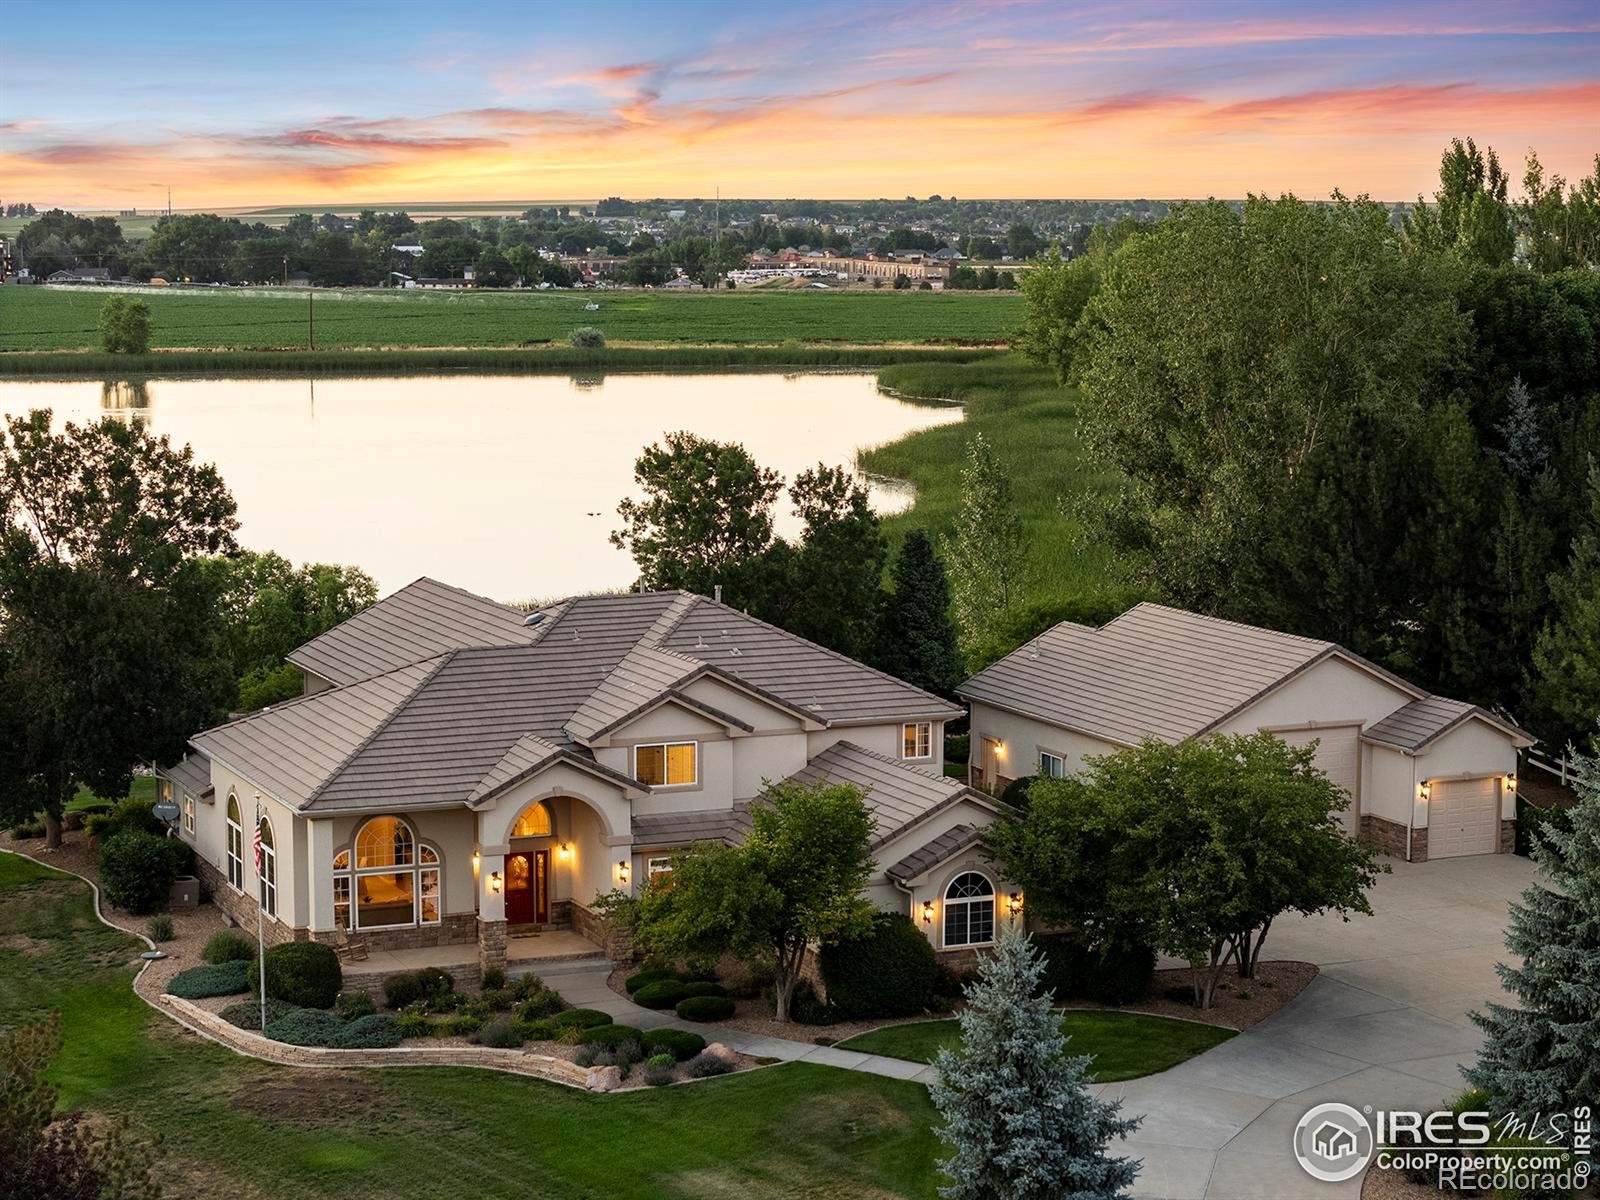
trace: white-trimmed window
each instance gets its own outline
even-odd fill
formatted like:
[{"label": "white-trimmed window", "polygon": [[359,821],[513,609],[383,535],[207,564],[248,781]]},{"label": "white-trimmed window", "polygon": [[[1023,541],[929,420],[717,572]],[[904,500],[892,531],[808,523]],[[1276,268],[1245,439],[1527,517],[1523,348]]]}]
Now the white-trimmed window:
[{"label": "white-trimmed window", "polygon": [[944,900],[944,946],[948,948],[989,944],[994,940],[996,895],[993,884],[981,872],[969,871],[958,875],[947,887]]},{"label": "white-trimmed window", "polygon": [[697,742],[687,741],[637,745],[634,749],[634,778],[648,786],[683,786],[697,784]]},{"label": "white-trimmed window", "polygon": [[1046,777],[1055,778],[1064,778],[1066,774],[1066,764],[1063,756],[1046,751],[1040,751],[1038,775]]},{"label": "white-trimmed window", "polygon": [[183,827],[185,832],[190,835],[194,835],[196,828],[196,803],[194,797],[188,793],[184,793],[182,799]]},{"label": "white-trimmed window", "polygon": [[357,833],[352,850],[343,850],[334,856],[332,881],[335,923],[343,928],[376,929],[439,924],[442,919],[441,860],[435,848],[417,841],[409,825],[395,817],[376,817],[366,823]]},{"label": "white-trimmed window", "polygon": [[551,837],[552,827],[549,811],[543,803],[535,802],[521,813],[510,834],[511,838]]},{"label": "white-trimmed window", "polygon": [[260,841],[260,859],[258,865],[258,882],[259,900],[266,915],[276,917],[276,857],[272,827],[269,819],[263,815],[260,819],[259,835]]},{"label": "white-trimmed window", "polygon": [[931,758],[932,754],[932,722],[909,722],[902,724],[901,741],[901,758],[907,760]]},{"label": "white-trimmed window", "polygon": [[240,808],[236,795],[230,792],[226,810],[227,870],[228,883],[236,889],[243,891],[243,840]]},{"label": "white-trimmed window", "polygon": [[656,883],[658,879],[665,879],[670,878],[672,871],[672,860],[670,856],[652,856],[647,859],[647,880],[651,883]]}]

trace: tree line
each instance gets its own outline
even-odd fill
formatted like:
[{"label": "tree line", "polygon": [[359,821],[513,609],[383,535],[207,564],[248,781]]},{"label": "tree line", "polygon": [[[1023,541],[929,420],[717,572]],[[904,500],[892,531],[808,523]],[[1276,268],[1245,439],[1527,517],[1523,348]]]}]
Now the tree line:
[{"label": "tree line", "polygon": [[1466,141],[1444,153],[1438,193],[1396,225],[1388,208],[1360,197],[1313,205],[1290,196],[1180,206],[1158,224],[1124,222],[1097,232],[1082,258],[1052,256],[1021,282],[1029,310],[1019,346],[1082,390],[1085,437],[1092,456],[1122,480],[1109,496],[1085,502],[1085,516],[1147,592],[1183,607],[1339,642],[1433,689],[1508,712],[1554,747],[1589,739],[1600,711],[1600,267],[1600,171],[1569,186],[1529,156],[1522,197],[1513,200],[1496,156]]}]

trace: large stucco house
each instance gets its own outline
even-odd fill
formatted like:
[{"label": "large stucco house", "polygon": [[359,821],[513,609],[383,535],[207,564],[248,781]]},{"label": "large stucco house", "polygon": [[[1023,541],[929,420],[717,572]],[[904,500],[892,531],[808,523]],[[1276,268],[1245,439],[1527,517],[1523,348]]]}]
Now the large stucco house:
[{"label": "large stucco house", "polygon": [[[505,965],[508,935],[567,927],[597,942],[605,937],[592,903],[601,893],[636,889],[678,849],[697,841],[736,841],[748,827],[748,806],[768,780],[823,779],[859,784],[875,819],[875,870],[868,894],[881,908],[911,914],[940,952],[967,952],[990,941],[1016,908],[1009,888],[981,858],[977,832],[998,810],[987,794],[942,774],[944,725],[963,714],[949,702],[703,597],[674,591],[577,598],[528,613],[422,578],[290,654],[305,678],[305,696],[199,733],[184,760],[158,772],[218,905],[252,927],[261,904],[270,940],[351,941],[386,950],[456,945],[483,967]],[[265,853],[259,874],[251,850],[259,804]]]},{"label": "large stucco house", "polygon": [[1144,603],[1098,628],[1062,622],[966,681],[958,690],[971,707],[971,781],[997,793],[1015,776],[1074,774],[1087,756],[1107,754],[1151,738],[1172,742],[1217,733],[1272,732],[1294,745],[1316,744],[1315,761],[1352,799],[1343,816],[1347,833],[1410,861],[1509,851],[1514,837],[1517,754],[1533,741],[1524,731],[1483,708],[1433,695],[1335,644]]}]

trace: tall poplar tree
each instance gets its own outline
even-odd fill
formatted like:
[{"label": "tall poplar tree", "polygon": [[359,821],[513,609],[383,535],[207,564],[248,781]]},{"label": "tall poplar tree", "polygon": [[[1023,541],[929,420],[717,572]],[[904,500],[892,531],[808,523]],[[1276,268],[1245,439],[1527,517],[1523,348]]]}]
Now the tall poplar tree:
[{"label": "tall poplar tree", "polygon": [[954,531],[945,546],[954,598],[955,614],[963,653],[972,659],[994,635],[1010,610],[1021,598],[1021,587],[1026,571],[1026,551],[1021,520],[1016,509],[1009,473],[980,431],[969,444],[962,476],[961,500]]}]

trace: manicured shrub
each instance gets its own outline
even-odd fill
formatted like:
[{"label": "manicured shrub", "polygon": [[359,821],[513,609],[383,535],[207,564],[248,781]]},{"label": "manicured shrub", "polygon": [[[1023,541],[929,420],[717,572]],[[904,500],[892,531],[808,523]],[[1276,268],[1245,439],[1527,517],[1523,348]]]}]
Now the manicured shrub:
[{"label": "manicured shrub", "polygon": [[693,981],[685,984],[683,994],[684,998],[707,995],[718,996],[728,996],[728,991],[721,984],[713,981]]},{"label": "manicured shrub", "polygon": [[154,815],[151,800],[128,795],[113,805],[108,804],[84,815],[84,829],[88,835],[103,842],[122,832],[136,831],[164,837],[167,829]]},{"label": "manicured shrub", "polygon": [[646,1067],[666,1067],[670,1068],[676,1065],[677,1059],[670,1053],[651,1054],[646,1063]]},{"label": "manicured shrub", "polygon": [[109,903],[137,916],[152,913],[167,906],[172,885],[179,873],[179,865],[168,845],[170,839],[137,830],[130,830],[113,835],[102,844],[99,857],[100,881]]},{"label": "manicured shrub", "polygon": [[385,1005],[392,1009],[402,1009],[419,1001],[423,996],[423,989],[420,981],[413,971],[390,976],[385,979],[383,985]]},{"label": "manicured shrub", "polygon": [[[265,952],[266,994],[307,1008],[328,1009],[333,1006],[341,988],[342,971],[335,951],[330,946],[311,942],[290,942],[269,947]],[[248,964],[250,989],[255,992],[260,988],[259,963],[252,959]]]},{"label": "manicured shrub", "polygon": [[642,1035],[639,1030],[625,1025],[610,1024],[585,1029],[582,1034],[581,1044],[594,1044],[615,1047],[629,1040],[642,1043]]},{"label": "manicured shrub", "polygon": [[640,971],[626,978],[624,986],[629,995],[634,995],[641,988],[658,982],[672,980],[681,980],[679,973],[675,970],[664,968],[654,968]]},{"label": "manicured shrub", "polygon": [[159,914],[150,920],[148,930],[151,940],[158,942],[170,941],[174,935],[174,926],[171,916],[167,914]]},{"label": "manicured shrub", "polygon": [[676,978],[658,981],[645,985],[632,994],[634,1002],[642,1006],[653,1009],[665,1009],[672,1008],[685,997],[686,985]]},{"label": "manicured shrub", "polygon": [[732,1017],[735,1011],[735,1003],[731,998],[714,996],[698,996],[685,999],[676,1004],[675,1013],[681,1019],[695,1021],[711,1021],[722,1020]]},{"label": "manicured shrub", "polygon": [[501,988],[483,990],[477,999],[492,1012],[501,1012],[508,1011],[512,1006],[515,1000],[515,993],[508,989]]},{"label": "manicured shrub", "polygon": [[344,1019],[351,1020],[376,1013],[376,1006],[371,996],[363,991],[339,992],[335,1000],[334,1011]]},{"label": "manicured shrub", "polygon": [[432,1031],[432,1023],[426,1015],[418,1013],[402,1013],[395,1017],[395,1025],[401,1037],[405,1039],[431,1036]]},{"label": "manicured shrub", "polygon": [[427,1012],[435,1014],[447,1014],[461,1010],[467,1003],[466,997],[452,991],[435,991],[425,995],[420,1003]]},{"label": "manicured shrub", "polygon": [[369,1013],[350,1020],[336,1036],[331,1044],[337,1049],[368,1049],[391,1048],[399,1045],[402,1037],[395,1018],[389,1014]]},{"label": "manicured shrub", "polygon": [[649,1059],[645,1066],[644,1079],[647,1085],[657,1087],[668,1085],[675,1081],[675,1061],[670,1054],[661,1054]]},{"label": "manicured shrub", "polygon": [[523,1001],[517,1007],[518,1016],[525,1020],[536,1020],[555,1016],[565,1010],[565,1003],[554,991],[546,991],[534,995]]},{"label": "manicured shrub", "polygon": [[208,940],[202,952],[202,957],[205,962],[214,964],[232,961],[249,961],[257,957],[257,947],[255,941],[233,929],[224,929],[212,935]]},{"label": "manicured shrub", "polygon": [[296,1007],[285,1015],[269,1023],[264,1031],[265,1036],[273,1040],[293,1045],[312,1047],[331,1047],[346,1028],[345,1023],[331,1012],[312,1008]]},{"label": "manicured shrub", "polygon": [[554,1020],[546,1019],[525,1020],[518,1017],[514,1023],[525,1041],[554,1041],[560,1030]]},{"label": "manicured shrub", "polygon": [[486,990],[500,989],[506,987],[506,973],[503,968],[491,967],[482,972],[481,985],[482,989]]},{"label": "manicured shrub", "polygon": [[886,1018],[916,1015],[926,1010],[932,997],[937,965],[932,945],[909,917],[901,913],[885,913],[875,916],[870,934],[856,940],[823,946],[819,962],[831,1007],[844,1019]]},{"label": "manicured shrub", "polygon": [[1043,956],[1045,967],[1041,980],[1041,991],[1050,990],[1057,1000],[1064,1000],[1084,994],[1092,972],[1092,955],[1073,934],[1035,934],[1031,940]]},{"label": "manicured shrub", "polygon": [[414,972],[425,995],[436,995],[454,992],[454,977],[447,971],[438,967],[423,967]]},{"label": "manicured shrub", "polygon": [[729,1073],[732,1069],[732,1064],[722,1056],[701,1052],[685,1064],[685,1070],[692,1078],[706,1078]]},{"label": "manicured shrub", "polygon": [[602,332],[592,327],[577,327],[569,334],[569,342],[572,347],[586,349],[599,349],[605,347],[605,338]]},{"label": "manicured shrub", "polygon": [[[229,1005],[221,1009],[218,1016],[239,1028],[257,1031],[261,1029],[261,1006],[258,1000],[253,999]],[[295,1006],[286,1003],[282,1001],[269,999],[266,1004],[267,1020],[268,1025],[295,1010]]]},{"label": "manicured shrub", "polygon": [[167,994],[191,1000],[244,993],[250,990],[246,963],[229,961],[229,963],[201,965],[182,971],[171,979],[166,986]]},{"label": "manicured shrub", "polygon": [[837,1008],[819,996],[810,981],[802,980],[795,988],[791,996],[789,1008],[790,1019],[799,1024],[818,1026],[832,1025],[840,1019]]},{"label": "manicured shrub", "polygon": [[640,1045],[647,1054],[669,1053],[679,1062],[687,1061],[704,1049],[706,1044],[704,1037],[692,1032],[669,1028],[660,1028],[643,1032]]},{"label": "manicured shrub", "polygon": [[461,1006],[460,1010],[484,1020],[488,1020],[496,1011],[488,1001],[480,996],[466,1000]]},{"label": "manicured shrub", "polygon": [[1110,945],[1091,955],[1085,967],[1086,976],[1080,993],[1088,998],[1104,1004],[1125,1004],[1145,996],[1149,991],[1153,978],[1156,960],[1155,952],[1148,946]]},{"label": "manicured shrub", "polygon": [[962,998],[967,980],[967,975],[954,969],[944,963],[936,963],[933,987],[933,994],[936,998],[954,1001]]},{"label": "manicured shrub", "polygon": [[613,1019],[610,1015],[593,1009],[583,1008],[575,1008],[564,1011],[555,1017],[556,1024],[561,1027],[573,1027],[584,1029],[612,1023]]},{"label": "manicured shrub", "polygon": [[502,1015],[488,1022],[478,1031],[473,1040],[482,1045],[494,1048],[517,1048],[526,1040],[519,1024],[510,1017]]}]

